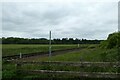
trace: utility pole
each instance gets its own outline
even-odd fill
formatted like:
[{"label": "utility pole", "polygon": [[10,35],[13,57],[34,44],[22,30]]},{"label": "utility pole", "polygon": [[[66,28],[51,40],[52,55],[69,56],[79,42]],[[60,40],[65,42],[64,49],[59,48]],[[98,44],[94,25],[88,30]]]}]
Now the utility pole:
[{"label": "utility pole", "polygon": [[50,30],[49,37],[49,58],[51,55],[51,32]]}]

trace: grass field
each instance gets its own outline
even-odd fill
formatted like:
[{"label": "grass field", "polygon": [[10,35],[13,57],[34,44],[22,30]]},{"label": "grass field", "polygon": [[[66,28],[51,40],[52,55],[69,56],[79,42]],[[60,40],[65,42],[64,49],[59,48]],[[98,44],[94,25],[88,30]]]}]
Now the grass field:
[{"label": "grass field", "polygon": [[[75,52],[71,52],[63,54],[60,54],[55,56],[49,57],[37,58],[29,60],[30,61],[73,61],[78,62],[82,61],[99,62],[99,61],[101,62],[105,62],[109,61],[114,62],[112,61],[117,61],[118,50],[116,48],[110,49],[103,49],[99,48],[99,45],[82,45],[79,47],[87,46],[87,47],[79,51]],[[35,70],[39,69],[52,70],[63,70],[70,71],[68,70],[77,71],[88,71],[90,72],[97,71],[95,72],[100,71],[102,72],[106,71],[111,72],[115,72],[118,70],[115,68],[99,68],[95,67],[89,68],[81,68],[77,67],[65,66],[60,67],[56,65],[47,65],[43,66],[35,65],[25,65],[21,68],[26,69]],[[10,78],[23,77],[24,79],[29,78],[28,80],[36,77],[43,77],[41,78],[48,77],[48,78],[51,76],[47,76],[43,74],[41,75],[25,75],[27,74],[19,75],[19,77],[16,73],[16,69],[15,64],[7,62],[3,60],[3,78]],[[46,49],[45,52],[48,48],[48,45],[4,45],[3,46],[4,51],[6,50],[10,50],[14,52],[16,50],[17,53],[19,50],[23,50],[20,48],[24,48],[28,53],[32,51],[33,49],[37,49],[35,51],[38,49],[39,51],[40,47],[41,49]],[[55,46],[54,50],[60,49],[64,49],[77,47],[77,45],[53,45],[54,48]],[[11,55],[10,53],[6,53],[7,55]],[[4,52],[2,53],[5,54]],[[67,76],[62,76],[65,77]],[[28,48],[25,48],[26,47]],[[42,46],[42,48],[41,47]]]},{"label": "grass field", "polygon": [[[2,46],[2,56],[16,55],[18,54],[19,56],[20,53],[25,54],[33,53],[40,52],[47,52],[49,49],[49,45],[38,45],[34,44],[30,45],[18,44],[5,44],[3,45]],[[52,51],[65,49],[76,48],[77,48],[77,45],[52,45]],[[85,46],[87,45],[83,45],[81,46]]]}]

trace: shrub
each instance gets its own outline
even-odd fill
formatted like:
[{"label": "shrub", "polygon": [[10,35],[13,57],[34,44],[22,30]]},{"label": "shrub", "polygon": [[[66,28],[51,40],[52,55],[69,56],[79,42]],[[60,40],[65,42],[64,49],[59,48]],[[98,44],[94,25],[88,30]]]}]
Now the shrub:
[{"label": "shrub", "polygon": [[120,32],[114,32],[116,33],[109,34],[108,38],[107,39],[107,40],[101,42],[100,46],[101,48],[105,48],[112,49],[110,48],[120,47]]}]

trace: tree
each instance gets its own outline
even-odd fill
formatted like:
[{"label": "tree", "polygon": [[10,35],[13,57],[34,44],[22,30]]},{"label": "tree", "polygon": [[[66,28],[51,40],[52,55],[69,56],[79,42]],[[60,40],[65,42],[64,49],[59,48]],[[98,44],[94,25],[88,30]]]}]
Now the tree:
[{"label": "tree", "polygon": [[110,49],[116,47],[120,47],[120,32],[114,32],[116,33],[109,34],[108,38],[106,38],[108,39],[102,42],[101,43],[101,47]]}]

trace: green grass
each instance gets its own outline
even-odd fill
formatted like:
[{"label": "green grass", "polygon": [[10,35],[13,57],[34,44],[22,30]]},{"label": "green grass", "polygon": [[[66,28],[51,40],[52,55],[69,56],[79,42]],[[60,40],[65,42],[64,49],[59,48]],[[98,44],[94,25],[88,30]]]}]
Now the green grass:
[{"label": "green grass", "polygon": [[[49,49],[49,45],[40,45],[32,44],[28,45],[22,44],[3,44],[2,47],[2,56],[16,55],[21,54],[19,53],[26,54],[38,52],[47,52]],[[75,48],[78,46],[76,45],[52,45],[52,49],[53,51],[58,50],[66,49]]]},{"label": "green grass", "polygon": [[[82,61],[97,62],[112,62],[117,61],[118,50],[117,48],[109,49],[102,49],[98,47],[94,48],[88,47],[86,48],[81,50],[77,52],[71,52],[64,54],[57,55],[55,56],[50,57],[52,58],[47,57],[43,58],[38,58],[30,61],[71,61],[78,62]],[[106,67],[101,67],[103,68],[99,67],[78,67],[66,66],[62,66],[51,64],[53,65],[47,64],[49,65],[44,65],[28,64],[30,65],[25,65],[21,68],[23,69],[34,70],[40,70],[38,69],[47,70],[52,70],[56,71],[56,70],[60,71],[58,70],[63,71],[61,70],[66,71],[78,71],[85,72],[83,71],[88,72],[116,72],[114,73],[118,72],[118,68],[108,67],[110,68]]]},{"label": "green grass", "polygon": [[[75,52],[71,52],[67,53],[54,56],[50,57],[52,58],[47,57],[32,59],[28,61],[73,61],[77,62],[82,61],[87,61],[96,62],[103,61],[101,62],[105,61],[109,61],[114,62],[112,61],[117,61],[118,50],[116,48],[110,49],[102,49],[100,48],[96,45],[87,45],[88,47],[79,51]],[[50,70],[63,70],[70,71],[68,70],[76,71],[80,71],[97,72],[99,71],[104,72],[108,71],[109,72],[115,72],[118,70],[115,68],[110,68],[112,67],[106,68],[92,67],[90,68],[86,67],[88,68],[73,67],[69,66],[65,66],[51,65],[42,65],[44,66],[38,65],[33,65],[29,64],[31,65],[26,65],[22,66],[22,69],[39,70],[39,69]],[[45,74],[39,75],[29,75],[25,74],[21,75],[21,76],[19,75],[19,76],[14,72],[16,72],[15,65],[16,64],[9,63],[5,63],[7,62],[3,60],[3,78],[10,78],[17,77],[21,77],[22,76],[25,80],[27,78],[33,79],[31,78],[38,78],[36,77],[41,78],[39,77],[44,78],[48,77],[48,78],[52,75],[47,76],[49,75],[43,75]],[[19,47],[15,47],[16,50],[20,48],[20,50],[22,46],[23,48],[23,45],[20,46],[21,45],[15,45]],[[9,44],[8,47],[6,45],[6,48],[10,49],[9,48]],[[58,45],[57,45],[53,47],[58,47]],[[54,74],[53,76],[52,74],[53,78],[55,78]],[[42,45],[35,45],[37,46],[41,46]],[[44,45],[42,46],[47,46],[48,45]],[[15,48],[10,47],[13,49]],[[61,49],[63,49],[62,47]],[[65,75],[64,77],[66,77]]]},{"label": "green grass", "polygon": [[5,78],[11,78],[16,76],[16,73],[15,64],[10,63],[6,63],[4,60],[3,62],[2,66],[3,64],[2,68],[3,72],[2,70],[2,77]]},{"label": "green grass", "polygon": [[67,65],[63,65],[49,64],[44,65],[34,64],[25,64],[23,65],[22,65],[21,69],[24,70],[46,70],[59,71],[74,71],[87,72],[117,72],[117,68],[113,68],[112,66],[108,68],[109,67],[95,67],[97,66],[85,67],[73,66]]},{"label": "green grass", "polygon": [[[1,48],[0,46],[1,49],[2,47],[2,56],[6,56],[19,54],[20,52],[24,54],[27,54],[37,52],[41,52],[48,51],[49,47],[48,45],[33,45],[35,44],[30,45],[18,44],[4,44],[4,46],[3,44]],[[17,76],[15,72],[16,71],[15,66],[15,64],[10,63],[6,62],[3,58],[2,65],[3,63],[2,67],[3,71],[3,76],[2,74],[3,78],[11,78]],[[66,49],[75,48],[78,46],[76,45],[52,45],[52,50],[59,50]],[[80,47],[84,47],[89,45],[80,45]]]},{"label": "green grass", "polygon": [[[117,58],[118,52],[116,48],[112,49],[109,49],[105,50],[107,49],[102,49],[97,47],[97,48],[92,49],[86,48],[81,50],[77,52],[71,52],[64,54],[53,56],[49,58],[50,57],[38,58],[34,59],[34,61],[76,61],[74,62],[79,61],[89,61],[94,62],[109,61],[117,61]],[[31,61],[33,61],[32,59]]]}]

